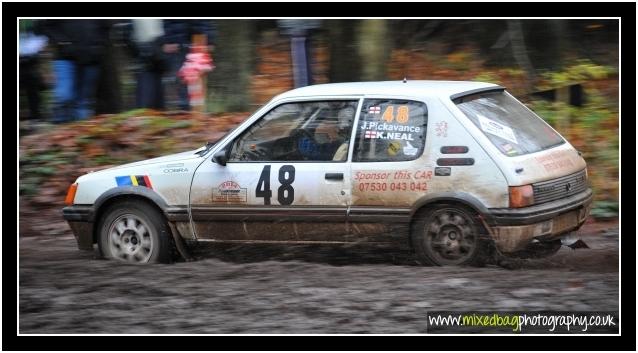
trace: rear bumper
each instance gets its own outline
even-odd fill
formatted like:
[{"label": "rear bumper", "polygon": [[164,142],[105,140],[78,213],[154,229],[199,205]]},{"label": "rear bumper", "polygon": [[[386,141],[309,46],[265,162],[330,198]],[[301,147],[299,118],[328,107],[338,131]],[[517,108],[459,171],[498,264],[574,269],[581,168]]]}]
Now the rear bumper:
[{"label": "rear bumper", "polygon": [[566,233],[579,229],[585,221],[590,213],[593,196],[591,188],[583,192],[564,199],[518,209],[491,209],[486,218],[488,227],[498,249],[504,253],[514,252],[522,249],[534,239],[544,241],[556,239]]},{"label": "rear bumper", "polygon": [[77,242],[79,250],[93,250],[93,217],[94,211],[92,206],[73,205],[63,208],[62,213],[64,219],[68,222],[70,227],[72,230]]}]

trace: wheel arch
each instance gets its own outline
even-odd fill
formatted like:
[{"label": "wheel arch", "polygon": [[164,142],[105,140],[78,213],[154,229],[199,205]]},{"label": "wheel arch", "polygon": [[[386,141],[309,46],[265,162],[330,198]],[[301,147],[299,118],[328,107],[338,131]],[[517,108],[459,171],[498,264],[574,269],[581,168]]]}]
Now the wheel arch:
[{"label": "wheel arch", "polygon": [[170,208],[162,197],[156,192],[145,187],[137,186],[124,186],[110,189],[105,192],[94,202],[94,211],[92,215],[93,228],[92,235],[93,243],[97,243],[97,237],[99,222],[103,216],[105,211],[110,205],[125,200],[135,200],[147,203],[157,210],[168,223],[169,219],[167,212]]},{"label": "wheel arch", "polygon": [[439,204],[457,204],[468,208],[475,212],[485,224],[483,226],[491,223],[491,218],[487,207],[479,200],[475,197],[467,193],[461,192],[449,192],[445,193],[439,193],[432,195],[427,195],[418,200],[414,204],[410,211],[410,223],[412,224],[417,216],[425,210]]}]

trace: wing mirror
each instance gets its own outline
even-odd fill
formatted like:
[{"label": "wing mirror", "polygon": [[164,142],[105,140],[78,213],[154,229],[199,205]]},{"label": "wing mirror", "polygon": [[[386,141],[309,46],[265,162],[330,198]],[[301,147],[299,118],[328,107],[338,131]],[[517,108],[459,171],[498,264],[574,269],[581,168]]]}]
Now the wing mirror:
[{"label": "wing mirror", "polygon": [[214,154],[212,158],[213,162],[214,162],[222,166],[226,166],[228,159],[228,154],[226,149],[221,149],[223,150],[218,151]]}]

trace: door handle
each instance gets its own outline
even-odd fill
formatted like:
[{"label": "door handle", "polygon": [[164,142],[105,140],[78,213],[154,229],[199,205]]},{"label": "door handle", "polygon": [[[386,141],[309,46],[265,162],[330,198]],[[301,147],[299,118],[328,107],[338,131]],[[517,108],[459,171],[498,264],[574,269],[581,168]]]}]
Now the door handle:
[{"label": "door handle", "polygon": [[344,176],[343,173],[326,173],[325,175],[325,179],[328,180],[343,180]]}]

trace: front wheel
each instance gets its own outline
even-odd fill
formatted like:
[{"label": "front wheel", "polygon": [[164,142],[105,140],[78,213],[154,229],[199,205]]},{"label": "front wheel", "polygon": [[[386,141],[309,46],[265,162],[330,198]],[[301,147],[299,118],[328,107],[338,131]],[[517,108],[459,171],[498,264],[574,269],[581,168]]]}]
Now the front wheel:
[{"label": "front wheel", "polygon": [[481,235],[480,229],[482,229],[474,212],[464,207],[453,205],[439,205],[439,207],[428,209],[417,215],[412,227],[411,234],[412,243],[417,255],[417,259],[420,263],[440,266],[449,265],[468,265],[481,266],[486,262],[489,245],[487,238]]},{"label": "front wheel", "polygon": [[105,211],[98,227],[99,237],[98,244],[101,255],[105,258],[134,263],[169,263],[171,253],[170,230],[162,216],[156,209],[147,203],[135,201],[122,201],[109,206]]}]

